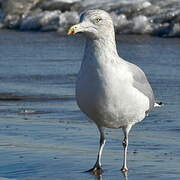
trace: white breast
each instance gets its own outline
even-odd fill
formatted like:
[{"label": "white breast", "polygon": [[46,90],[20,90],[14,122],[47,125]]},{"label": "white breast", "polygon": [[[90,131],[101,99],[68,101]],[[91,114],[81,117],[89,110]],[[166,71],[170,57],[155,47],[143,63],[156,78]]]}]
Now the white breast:
[{"label": "white breast", "polygon": [[89,64],[82,65],[78,77],[76,85],[76,94],[77,102],[81,110],[85,113],[97,124],[101,126],[112,128],[118,128],[126,125],[130,123],[135,123],[142,120],[145,116],[145,112],[149,107],[149,99],[143,94],[133,87],[133,81],[132,74],[128,70],[124,63],[120,63],[109,61],[110,62],[103,63],[99,66],[93,65],[92,63],[88,65]]}]

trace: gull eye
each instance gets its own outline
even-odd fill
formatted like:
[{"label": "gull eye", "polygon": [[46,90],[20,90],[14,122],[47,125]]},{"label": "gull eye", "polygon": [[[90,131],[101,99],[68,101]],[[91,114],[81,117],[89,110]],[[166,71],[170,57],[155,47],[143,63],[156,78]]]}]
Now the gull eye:
[{"label": "gull eye", "polygon": [[96,18],[95,20],[97,23],[101,21],[103,19],[100,18]]}]

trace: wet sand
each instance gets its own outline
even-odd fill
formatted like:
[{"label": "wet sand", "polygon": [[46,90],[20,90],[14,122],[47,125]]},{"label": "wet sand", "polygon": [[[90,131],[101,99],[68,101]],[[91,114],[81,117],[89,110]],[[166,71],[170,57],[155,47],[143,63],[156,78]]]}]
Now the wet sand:
[{"label": "wet sand", "polygon": [[[94,124],[84,115],[79,110],[76,104],[74,96],[74,84],[77,72],[82,58],[85,40],[82,36],[70,37],[61,37],[54,33],[46,33],[16,32],[2,30],[0,37],[0,79],[1,83],[0,96],[0,177],[4,178],[21,180],[60,179],[67,180],[72,179],[85,180],[92,180],[96,179],[109,180],[125,179],[123,175],[120,171],[122,160],[123,149],[121,143],[123,137],[121,129],[113,130],[109,129],[106,131],[107,143],[104,150],[103,157],[103,166],[104,172],[101,177],[96,177],[90,174],[83,172],[92,167],[96,158],[99,138],[98,132]],[[130,61],[139,65],[146,73],[149,78],[158,100],[163,101],[166,106],[153,112],[143,121],[135,126],[130,133],[130,137],[128,159],[129,168],[128,179],[148,180],[153,179],[163,180],[176,179],[180,179],[180,122],[179,124],[180,114],[179,110],[180,104],[180,96],[179,92],[180,76],[180,64],[179,39],[166,39],[154,38],[147,36],[121,36],[117,38],[119,52],[122,57]]]}]

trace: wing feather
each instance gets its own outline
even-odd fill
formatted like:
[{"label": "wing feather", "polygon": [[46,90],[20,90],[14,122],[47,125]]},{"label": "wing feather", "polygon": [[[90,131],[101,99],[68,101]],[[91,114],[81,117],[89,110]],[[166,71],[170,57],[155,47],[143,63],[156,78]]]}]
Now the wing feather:
[{"label": "wing feather", "polygon": [[154,107],[155,101],[153,91],[148,81],[144,72],[137,66],[131,63],[127,62],[128,64],[128,66],[133,75],[133,81],[134,79],[133,86],[146,96],[148,97],[149,101],[149,108],[147,112],[147,113],[153,109]]}]

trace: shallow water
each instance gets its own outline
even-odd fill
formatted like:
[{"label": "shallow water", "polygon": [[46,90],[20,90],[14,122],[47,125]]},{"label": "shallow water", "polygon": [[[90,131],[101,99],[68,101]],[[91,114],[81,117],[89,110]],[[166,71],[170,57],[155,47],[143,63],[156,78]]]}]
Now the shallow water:
[{"label": "shallow water", "polygon": [[[119,170],[122,162],[122,150],[121,141],[123,137],[121,130],[107,130],[106,134],[107,138],[107,143],[103,155],[103,166],[104,172],[102,177],[97,177],[83,172],[92,166],[95,160],[98,147],[98,132],[94,124],[84,115],[80,112],[75,102],[74,93],[74,84],[83,54],[83,50],[85,42],[85,38],[78,36],[68,36],[61,37],[54,33],[31,33],[0,30],[0,80],[1,84],[0,95],[0,177],[11,179],[25,180],[48,179],[60,179],[67,180],[72,179],[85,180],[92,180],[96,179],[109,180],[125,179]],[[153,179],[163,180],[176,179],[180,179],[180,113],[179,109],[180,105],[180,50],[180,39],[166,39],[154,38],[147,36],[129,36],[117,36],[118,50],[122,57],[140,66],[146,73],[154,89],[157,100],[163,101],[165,106],[152,112],[145,120],[135,126],[130,133],[129,158],[129,168],[128,179],[148,180]]]}]

